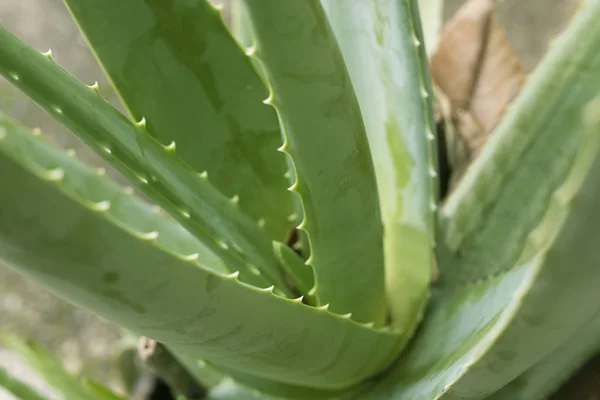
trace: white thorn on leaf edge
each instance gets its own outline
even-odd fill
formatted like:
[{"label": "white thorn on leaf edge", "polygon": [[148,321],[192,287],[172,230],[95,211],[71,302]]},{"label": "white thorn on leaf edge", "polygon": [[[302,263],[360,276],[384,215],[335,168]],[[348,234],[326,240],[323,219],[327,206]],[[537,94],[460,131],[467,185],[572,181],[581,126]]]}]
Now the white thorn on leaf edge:
[{"label": "white thorn on leaf edge", "polygon": [[266,288],[260,289],[259,289],[260,291],[265,292],[270,292],[272,293],[274,291],[275,287],[276,286],[272,285]]},{"label": "white thorn on leaf edge", "polygon": [[33,127],[32,132],[33,136],[41,136],[42,132],[40,128],[38,127],[34,128]]},{"label": "white thorn on leaf edge", "polygon": [[203,171],[199,173],[198,176],[203,179],[208,179],[208,173],[207,171]]},{"label": "white thorn on leaf edge", "polygon": [[170,151],[175,151],[176,149],[176,143],[175,141],[171,141],[170,145],[164,146],[165,150]]},{"label": "white thorn on leaf edge", "polygon": [[54,168],[56,169],[49,170],[45,172],[44,176],[46,180],[56,182],[60,181],[64,178],[65,174],[64,170],[60,168]]},{"label": "white thorn on leaf edge", "polygon": [[266,222],[264,218],[260,218],[257,222],[258,227],[263,228],[265,226]]},{"label": "white thorn on leaf edge", "polygon": [[50,48],[45,52],[41,52],[42,55],[48,58],[53,59],[53,54],[51,49]]},{"label": "white thorn on leaf edge", "polygon": [[218,243],[220,247],[226,250],[229,249],[229,245],[223,241],[219,241]]},{"label": "white thorn on leaf edge", "polygon": [[330,305],[329,303],[322,306],[318,307],[316,307],[320,310],[327,311]]},{"label": "white thorn on leaf edge", "polygon": [[264,104],[269,105],[273,105],[274,97],[273,93],[271,92],[268,97],[264,100],[263,101]]},{"label": "white thorn on leaf edge", "polygon": [[90,208],[94,210],[95,211],[104,212],[109,210],[111,205],[110,201],[106,200],[98,202],[92,204]]},{"label": "white thorn on leaf edge", "polygon": [[247,56],[251,56],[255,55],[256,51],[256,45],[253,45],[245,49],[245,53]]},{"label": "white thorn on leaf edge", "polygon": [[230,201],[230,203],[234,204],[238,204],[240,199],[239,196],[240,195],[235,194],[237,195],[232,196],[229,201]]},{"label": "white thorn on leaf edge", "polygon": [[343,314],[339,316],[343,318],[346,319],[350,319],[352,315],[352,313],[346,313],[348,314]]},{"label": "white thorn on leaf edge", "polygon": [[199,254],[197,253],[193,253],[191,254],[182,256],[181,258],[186,261],[192,261],[190,262],[197,261],[199,258]]},{"label": "white thorn on leaf edge", "polygon": [[57,106],[53,106],[52,109],[54,112],[60,115],[63,113],[62,109],[61,108]]},{"label": "white thorn on leaf edge", "polygon": [[303,294],[302,296],[299,297],[295,299],[292,299],[293,302],[298,303],[302,303],[304,298]]},{"label": "white thorn on leaf edge", "polygon": [[90,86],[90,85],[87,86],[91,89],[97,92],[99,91],[99,85],[97,81],[93,81],[95,82]]},{"label": "white thorn on leaf edge", "polygon": [[9,77],[15,81],[19,81],[20,79],[19,75],[18,75],[15,73],[9,73]]},{"label": "white thorn on leaf edge", "polygon": [[139,235],[141,239],[148,240],[154,240],[158,239],[159,235],[159,232],[157,231],[150,231],[152,232],[144,233],[143,233]]},{"label": "white thorn on leaf edge", "polygon": [[239,271],[236,271],[230,274],[225,275],[225,277],[229,279],[233,279],[237,280],[239,276]]},{"label": "white thorn on leaf edge", "polygon": [[146,121],[145,117],[142,117],[139,121],[135,123],[136,126],[145,128],[146,126]]}]

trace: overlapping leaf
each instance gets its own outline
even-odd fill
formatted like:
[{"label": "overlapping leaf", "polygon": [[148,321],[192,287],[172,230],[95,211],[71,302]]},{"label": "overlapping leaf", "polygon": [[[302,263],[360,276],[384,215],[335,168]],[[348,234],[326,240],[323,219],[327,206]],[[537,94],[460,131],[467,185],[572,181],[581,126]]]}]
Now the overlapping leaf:
[{"label": "overlapping leaf", "polygon": [[75,162],[35,136],[18,129],[3,129],[0,144],[0,186],[6,189],[0,197],[0,256],[8,265],[78,305],[84,307],[125,328],[156,339],[194,358],[212,360],[230,368],[288,383],[326,389],[345,388],[356,384],[386,367],[398,353],[398,336],[388,331],[373,329],[327,311],[302,304],[299,300],[284,299],[273,294],[272,288],[261,289],[239,282],[236,273],[228,276],[203,268],[196,254],[175,254],[160,244],[155,233],[135,231],[127,221],[118,218],[119,213],[110,213],[111,203],[100,199],[104,177],[99,177],[91,171],[86,175],[73,166]]},{"label": "overlapping leaf", "polygon": [[349,2],[342,0],[322,0],[343,52],[360,104],[375,164],[384,228],[386,287],[394,325],[411,335],[421,318],[428,299],[433,267],[433,222],[436,200],[435,138],[431,100],[431,90],[416,7],[412,1],[360,0]]},{"label": "overlapping leaf", "polygon": [[383,325],[386,315],[382,238],[382,230],[374,170],[367,139],[357,100],[341,53],[319,0],[245,0],[256,39],[254,54],[263,64],[272,92],[267,102],[277,109],[285,137],[281,151],[290,155],[295,171],[295,182],[291,189],[299,195],[302,202],[304,218],[299,228],[307,233],[311,255],[309,261],[315,272],[315,293],[320,304],[330,304],[330,309],[340,313],[352,313],[355,320]]},{"label": "overlapping leaf", "polygon": [[600,44],[600,29],[596,22],[600,12],[600,1],[588,3],[534,74],[478,159],[443,209],[439,258],[442,275],[441,287],[435,294],[421,330],[403,359],[375,390],[363,398],[392,399],[479,399],[490,395],[555,351],[597,314],[600,302],[595,284],[600,278],[597,262],[596,244],[600,239],[598,206],[600,163],[598,155],[598,101],[594,102],[583,118],[582,113],[600,91],[600,58],[595,50]]},{"label": "overlapping leaf", "polygon": [[145,119],[136,124],[132,123],[100,97],[96,89],[84,85],[54,63],[51,57],[42,55],[0,27],[0,73],[21,89],[114,166],[136,186],[164,209],[233,269],[241,271],[257,271],[263,275],[258,278],[276,286],[281,292],[291,294],[283,278],[283,274],[273,253],[270,239],[255,222],[242,213],[235,203],[221,193],[202,175],[198,174],[178,157],[173,144],[165,147],[148,134]]},{"label": "overlapping leaf", "polygon": [[197,171],[208,171],[212,184],[228,196],[239,196],[240,207],[256,221],[263,218],[266,229],[273,238],[281,241],[296,221],[287,219],[293,211],[292,195],[285,190],[289,182],[284,176],[286,170],[285,157],[274,150],[283,142],[275,112],[261,103],[269,95],[252,65],[226,29],[218,11],[206,0],[181,1],[109,0],[91,3],[83,0],[65,0],[73,15],[134,119],[146,118],[148,131],[162,143],[176,142],[179,156]]}]

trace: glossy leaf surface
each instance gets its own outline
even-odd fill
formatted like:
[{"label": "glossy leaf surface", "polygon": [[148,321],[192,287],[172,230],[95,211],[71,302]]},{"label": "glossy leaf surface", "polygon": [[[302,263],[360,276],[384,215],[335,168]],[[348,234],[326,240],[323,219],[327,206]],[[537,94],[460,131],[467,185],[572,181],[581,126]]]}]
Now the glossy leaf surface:
[{"label": "glossy leaf surface", "polygon": [[199,175],[179,158],[173,145],[165,146],[150,136],[146,129],[146,122],[132,123],[105,101],[94,88],[84,85],[54,63],[52,59],[39,53],[0,27],[0,73],[6,77],[79,137],[161,207],[236,271],[259,270],[264,274],[256,279],[265,280],[263,287],[275,284],[283,293],[290,293],[283,279],[283,274],[273,253],[270,240],[256,223],[240,212],[239,207],[215,188],[204,175]]},{"label": "glossy leaf surface", "polygon": [[382,325],[386,316],[381,223],[375,176],[368,143],[357,100],[341,53],[319,0],[246,0],[246,5],[256,39],[253,55],[262,62],[272,92],[267,103],[276,107],[286,139],[280,150],[290,155],[295,171],[295,184],[289,189],[299,195],[302,203],[304,218],[299,228],[307,233],[311,255],[309,261],[315,272],[315,294],[319,303],[338,313],[351,313],[354,320]]},{"label": "glossy leaf surface", "polygon": [[274,239],[282,240],[294,222],[287,219],[293,211],[292,195],[284,190],[287,186],[285,157],[274,150],[283,143],[275,111],[262,104],[268,93],[250,61],[232,38],[224,25],[219,12],[206,0],[177,0],[173,1],[153,0],[109,0],[91,3],[84,0],[64,0],[134,119],[138,121],[145,116],[149,133],[162,143],[176,142],[179,156],[197,172],[208,171],[212,184],[229,197],[239,195],[240,207],[256,221],[264,219],[266,229]]},{"label": "glossy leaf surface", "polygon": [[433,267],[433,220],[437,201],[434,130],[431,101],[431,91],[417,10],[412,1],[360,0],[349,2],[342,0],[322,0],[343,52],[360,104],[375,163],[384,230],[386,289],[395,327],[410,336],[421,319],[428,299]]}]

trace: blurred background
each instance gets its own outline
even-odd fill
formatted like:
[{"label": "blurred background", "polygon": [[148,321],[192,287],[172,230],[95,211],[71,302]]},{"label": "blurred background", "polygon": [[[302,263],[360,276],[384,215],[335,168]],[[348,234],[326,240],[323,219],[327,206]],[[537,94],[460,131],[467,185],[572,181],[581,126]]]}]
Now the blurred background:
[{"label": "blurred background", "polygon": [[[36,340],[57,354],[71,371],[78,372],[118,388],[114,365],[120,331],[112,325],[85,311],[72,306],[36,284],[21,277],[6,267],[0,264],[0,331],[9,331]],[[88,85],[98,80],[101,94],[119,108],[118,100],[63,4],[61,0],[0,0],[0,24],[42,52],[51,48],[56,61]],[[571,17],[580,0],[506,0],[498,2],[498,15],[512,44],[521,57],[527,71],[531,71],[543,55],[552,39],[560,33]],[[0,77],[0,111],[9,115],[32,127],[40,127],[47,137],[64,147],[76,149],[79,157],[94,165],[103,165],[99,158],[77,140],[65,132],[52,118]],[[52,394],[41,379],[22,363],[17,355],[0,347],[0,365],[6,367],[44,392]],[[445,14],[447,19],[462,4],[462,0],[447,0]],[[0,400],[13,400],[10,396],[0,389]],[[55,395],[50,398],[60,399]]]}]

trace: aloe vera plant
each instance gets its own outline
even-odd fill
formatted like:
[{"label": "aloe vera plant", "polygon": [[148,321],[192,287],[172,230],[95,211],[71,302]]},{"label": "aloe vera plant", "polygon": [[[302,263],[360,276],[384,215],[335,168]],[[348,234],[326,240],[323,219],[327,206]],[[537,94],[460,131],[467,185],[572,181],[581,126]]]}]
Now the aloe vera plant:
[{"label": "aloe vera plant", "polygon": [[[39,134],[2,114],[0,118],[0,259],[8,266],[50,288],[59,295],[131,331],[158,341],[206,390],[205,398],[360,399],[543,399],[600,348],[600,259],[595,247],[600,237],[600,159],[598,151],[600,128],[600,0],[588,0],[510,106],[486,146],[448,198],[440,200],[432,90],[419,10],[415,0],[242,0],[234,36],[223,23],[219,10],[204,0],[107,0],[99,2],[64,0],[119,95],[129,115],[123,115],[100,96],[97,84],[85,85],[56,64],[51,53],[38,52],[0,26],[0,73],[81,139],[132,184],[124,187],[77,159],[73,151],[57,148]],[[3,374],[2,381],[19,386]]]}]

